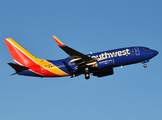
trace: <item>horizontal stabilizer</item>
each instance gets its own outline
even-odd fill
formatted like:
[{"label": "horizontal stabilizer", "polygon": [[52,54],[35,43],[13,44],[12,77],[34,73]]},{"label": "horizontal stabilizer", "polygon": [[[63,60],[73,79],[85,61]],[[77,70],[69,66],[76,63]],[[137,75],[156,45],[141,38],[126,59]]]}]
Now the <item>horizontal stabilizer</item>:
[{"label": "horizontal stabilizer", "polygon": [[16,73],[12,74],[13,75],[18,73],[19,72],[20,72],[30,69],[30,68],[22,66],[18,64],[12,63],[8,63],[14,70],[15,68]]}]

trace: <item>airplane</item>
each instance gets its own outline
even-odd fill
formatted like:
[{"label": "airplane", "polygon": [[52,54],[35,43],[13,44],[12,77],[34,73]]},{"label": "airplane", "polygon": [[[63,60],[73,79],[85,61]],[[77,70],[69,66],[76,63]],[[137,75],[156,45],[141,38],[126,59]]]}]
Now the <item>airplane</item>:
[{"label": "airplane", "polygon": [[4,39],[15,62],[16,63],[8,63],[16,72],[11,75],[20,75],[38,77],[58,77],[71,76],[71,78],[84,74],[85,75],[85,79],[89,79],[91,75],[99,77],[103,77],[115,74],[113,68],[116,67],[121,67],[127,65],[138,63],[142,63],[145,68],[147,67],[146,63],[149,62],[150,59],[154,57],[158,54],[158,51],[151,49],[147,47],[136,46],[134,47],[128,47],[117,49],[88,54],[87,55],[77,51],[72,48],[65,45],[55,36],[53,36],[55,40],[59,47],[69,55],[67,58],[58,60],[51,60],[41,59],[37,58],[30,53],[11,38],[8,38]]}]

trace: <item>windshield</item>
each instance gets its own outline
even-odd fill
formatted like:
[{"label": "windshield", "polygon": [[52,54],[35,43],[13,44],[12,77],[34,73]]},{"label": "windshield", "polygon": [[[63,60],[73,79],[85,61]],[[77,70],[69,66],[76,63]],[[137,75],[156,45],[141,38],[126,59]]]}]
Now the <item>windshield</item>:
[{"label": "windshield", "polygon": [[149,48],[144,48],[144,50],[149,50]]}]

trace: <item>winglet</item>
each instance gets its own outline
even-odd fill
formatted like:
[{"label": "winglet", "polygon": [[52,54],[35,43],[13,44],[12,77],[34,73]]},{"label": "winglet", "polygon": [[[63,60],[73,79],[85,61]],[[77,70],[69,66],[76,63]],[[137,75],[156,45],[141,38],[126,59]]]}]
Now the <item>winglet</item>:
[{"label": "winglet", "polygon": [[55,36],[53,36],[57,44],[61,47],[65,47],[65,45]]}]

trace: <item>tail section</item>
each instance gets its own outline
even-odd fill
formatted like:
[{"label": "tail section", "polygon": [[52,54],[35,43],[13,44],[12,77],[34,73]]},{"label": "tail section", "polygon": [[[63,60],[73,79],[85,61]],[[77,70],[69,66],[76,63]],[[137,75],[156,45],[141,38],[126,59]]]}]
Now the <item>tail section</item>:
[{"label": "tail section", "polygon": [[8,63],[11,67],[15,69],[16,73],[13,74],[13,75],[18,73],[18,74],[22,75],[33,76],[39,76],[54,77],[67,76],[70,74],[66,73],[50,62],[44,59],[41,59],[37,58],[30,53],[21,46],[11,38],[6,38],[5,41],[14,60],[14,61],[19,64],[9,63]]},{"label": "tail section", "polygon": [[37,61],[37,58],[30,53],[21,46],[11,38],[6,38],[5,41],[9,49],[14,60],[14,61],[23,66],[27,67],[35,65],[35,61]]}]

